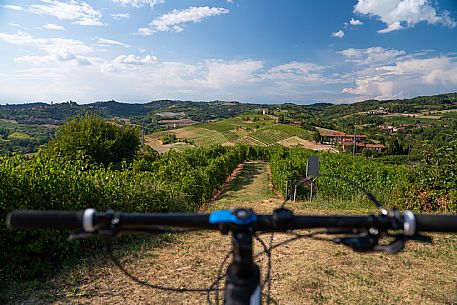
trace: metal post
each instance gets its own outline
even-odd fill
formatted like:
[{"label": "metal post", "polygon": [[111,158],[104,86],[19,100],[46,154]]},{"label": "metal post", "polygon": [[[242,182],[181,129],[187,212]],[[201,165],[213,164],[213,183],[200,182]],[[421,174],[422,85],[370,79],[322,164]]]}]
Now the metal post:
[{"label": "metal post", "polygon": [[287,200],[288,199],[289,191],[289,180],[286,181],[286,186],[285,199]]},{"label": "metal post", "polygon": [[310,202],[312,202],[313,192],[313,180],[311,180],[310,191]]},{"label": "metal post", "polygon": [[293,201],[296,202],[297,187],[297,184],[295,184],[294,190]]}]

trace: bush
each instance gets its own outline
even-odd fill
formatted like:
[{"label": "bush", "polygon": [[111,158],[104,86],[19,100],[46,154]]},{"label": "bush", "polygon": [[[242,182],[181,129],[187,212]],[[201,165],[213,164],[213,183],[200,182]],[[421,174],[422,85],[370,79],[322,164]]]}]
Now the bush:
[{"label": "bush", "polygon": [[60,156],[41,152],[33,160],[26,160],[19,156],[0,158],[0,252],[0,287],[5,287],[6,283],[13,280],[30,279],[45,276],[57,268],[63,261],[87,255],[87,250],[97,246],[96,241],[88,240],[67,242],[68,233],[57,231],[23,231],[13,232],[6,230],[4,221],[7,213],[14,209],[67,210],[81,210],[92,207],[100,211],[108,209],[136,212],[177,212],[194,211],[203,202],[210,199],[215,190],[223,184],[226,178],[246,156],[245,147],[226,148],[218,146],[185,151],[181,153],[173,152],[162,155],[148,155],[129,164],[124,163],[118,168],[95,165],[83,160],[69,160]]},{"label": "bush", "polygon": [[[385,164],[375,159],[368,159],[362,156],[355,156],[344,154],[339,154],[324,152],[318,152],[301,148],[284,149],[278,147],[271,157],[270,162],[272,170],[272,181],[276,188],[281,192],[285,192],[286,182],[288,180],[294,181],[300,176],[304,176],[306,172],[307,160],[310,155],[319,155],[321,165],[320,167],[321,173],[336,175],[354,181],[373,193],[380,201],[389,204],[396,204],[392,200],[392,194],[407,182],[409,172],[407,167],[403,165],[397,165]],[[318,194],[325,199],[337,199],[350,200],[362,193],[342,180],[326,177],[321,177],[317,179],[318,190]]]},{"label": "bush", "polygon": [[422,160],[420,164],[415,168],[414,173],[402,191],[402,195],[397,199],[402,202],[404,206],[414,210],[449,212],[457,212],[457,193],[456,189],[457,181],[457,141],[454,140],[436,149],[428,145],[423,146]]},{"label": "bush", "polygon": [[132,161],[139,148],[140,142],[139,129],[128,126],[120,126],[105,120],[94,114],[85,114],[66,122],[57,132],[55,137],[50,144],[50,151],[67,157],[74,160],[79,159],[87,159],[91,162],[99,163],[107,166],[112,163],[118,163],[122,161]]}]

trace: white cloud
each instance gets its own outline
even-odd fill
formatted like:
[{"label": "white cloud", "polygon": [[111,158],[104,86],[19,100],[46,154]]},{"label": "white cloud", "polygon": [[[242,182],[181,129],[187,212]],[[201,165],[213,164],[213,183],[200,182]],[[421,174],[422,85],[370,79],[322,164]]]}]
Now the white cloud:
[{"label": "white cloud", "polygon": [[251,60],[235,60],[231,61],[215,60],[206,61],[207,71],[206,79],[202,82],[204,86],[211,88],[225,88],[233,86],[246,86],[250,83],[258,81],[257,72],[263,67],[263,63],[261,61]]},{"label": "white cloud", "polygon": [[386,99],[390,99],[395,98],[399,96],[394,94],[394,84],[392,81],[388,81],[384,78],[379,76],[360,78],[356,80],[356,88],[344,88],[341,93],[347,93],[355,95],[364,96],[365,98]]},{"label": "white cloud", "polygon": [[13,10],[20,11],[24,10],[24,8],[20,6],[14,5],[4,5],[1,7],[5,7],[4,8]]},{"label": "white cloud", "polygon": [[350,24],[355,26],[358,25],[363,25],[363,21],[362,23],[361,21],[357,19],[351,18],[351,20],[349,22]]},{"label": "white cloud", "polygon": [[397,63],[393,66],[388,66],[382,67],[382,70],[387,71],[387,75],[415,77],[420,79],[422,83],[430,85],[457,85],[457,58],[445,57],[432,57],[434,58],[416,59],[410,59]]},{"label": "white cloud", "polygon": [[427,0],[385,0],[381,1],[377,0],[358,0],[358,3],[354,7],[354,12],[359,14],[377,17],[381,21],[386,24],[386,28],[377,32],[382,33],[386,33],[397,30],[413,27],[420,22],[426,22],[429,24],[440,24],[452,28],[457,25],[456,21],[450,17],[449,12],[445,11],[439,14],[433,6],[431,1]]},{"label": "white cloud", "polygon": [[331,34],[332,37],[343,38],[345,35],[344,31],[340,30]]},{"label": "white cloud", "polygon": [[83,66],[87,65],[91,65],[91,63],[88,59],[84,57],[78,56],[70,52],[60,53],[55,55],[33,56],[24,56],[18,57],[13,60],[16,62],[25,63],[33,65],[47,65],[58,62],[68,62]]},{"label": "white cloud", "polygon": [[103,46],[115,46],[130,47],[130,46],[121,42],[114,40],[97,37],[96,36],[95,40],[98,45]]},{"label": "white cloud", "polygon": [[385,49],[381,47],[370,47],[372,48],[362,49],[348,48],[337,53],[342,55],[346,58],[346,62],[351,62],[359,64],[368,64],[381,63],[385,64],[390,62],[396,59],[400,56],[405,55],[406,52],[392,49]]},{"label": "white cloud", "polygon": [[145,65],[154,63],[157,59],[155,56],[147,55],[144,57],[142,57],[134,55],[122,55],[120,56],[119,56],[113,60],[113,63],[117,64],[130,65],[136,65],[134,66],[141,65]]},{"label": "white cloud", "polygon": [[183,10],[174,10],[155,19],[150,23],[148,28],[138,28],[138,34],[147,36],[152,34],[155,32],[171,31],[176,32],[181,32],[183,29],[182,25],[190,22],[195,23],[200,22],[208,17],[220,15],[229,13],[229,9],[214,7],[190,7]]},{"label": "white cloud", "polygon": [[341,92],[357,96],[360,100],[371,98],[384,99],[399,98],[408,96],[432,94],[439,92],[445,92],[454,91],[457,84],[457,58],[450,55],[446,56],[433,56],[432,52],[428,52],[407,53],[403,51],[390,49],[388,50],[378,47],[364,49],[355,49],[351,48],[338,52],[346,57],[346,62],[351,62],[361,66],[361,70],[356,68],[350,73],[354,83],[354,87],[346,87]]},{"label": "white cloud", "polygon": [[111,14],[112,17],[116,20],[129,19],[130,15],[129,13],[120,13],[118,14]]},{"label": "white cloud", "polygon": [[43,25],[42,28],[52,30],[64,30],[64,27],[61,25],[60,25],[49,23],[50,24]]},{"label": "white cloud", "polygon": [[27,33],[21,32],[20,31],[15,34],[4,33],[0,32],[0,40],[13,44],[32,47],[46,53],[44,56],[24,56],[16,58],[16,61],[21,62],[28,62],[38,64],[46,63],[52,61],[66,61],[73,60],[78,63],[84,65],[90,64],[89,60],[83,55],[91,52],[92,48],[80,41],[71,39],[57,38],[36,38]]},{"label": "white cloud", "polygon": [[328,67],[311,63],[293,61],[282,65],[275,66],[269,69],[267,73],[263,75],[263,79],[268,79],[278,81],[294,82],[304,84],[312,84],[322,82],[328,82],[328,78],[323,76],[323,72],[328,69]]},{"label": "white cloud", "polygon": [[91,26],[100,26],[104,25],[100,20],[102,16],[101,12],[95,9],[91,6],[85,2],[74,0],[70,0],[67,2],[62,2],[54,0],[42,0],[40,1],[45,4],[33,5],[30,8],[30,12],[41,15],[50,15],[55,17],[61,20],[72,20],[75,24]]},{"label": "white cloud", "polygon": [[156,5],[161,4],[165,2],[165,0],[113,0],[113,2],[118,3],[120,3],[124,5],[129,5],[133,7],[137,8],[141,7],[145,5],[150,5],[148,6],[153,7]]}]

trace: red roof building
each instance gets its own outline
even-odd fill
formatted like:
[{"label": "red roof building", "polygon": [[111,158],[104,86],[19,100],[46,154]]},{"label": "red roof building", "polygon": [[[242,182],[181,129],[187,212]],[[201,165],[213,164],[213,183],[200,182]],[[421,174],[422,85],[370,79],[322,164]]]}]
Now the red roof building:
[{"label": "red roof building", "polygon": [[320,132],[321,143],[334,145],[341,144],[343,151],[352,150],[355,142],[356,148],[356,152],[360,152],[363,149],[372,149],[380,152],[386,149],[385,145],[379,144],[367,144],[365,143],[367,136],[362,134],[350,135],[352,134],[347,134],[343,132]]}]

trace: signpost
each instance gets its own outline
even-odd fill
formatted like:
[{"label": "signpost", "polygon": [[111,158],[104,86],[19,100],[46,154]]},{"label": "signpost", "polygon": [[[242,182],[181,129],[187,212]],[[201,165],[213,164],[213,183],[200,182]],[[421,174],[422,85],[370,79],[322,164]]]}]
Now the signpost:
[{"label": "signpost", "polygon": [[306,174],[306,178],[310,180],[310,202],[312,202],[314,187],[315,182],[318,177],[320,174],[320,168],[319,157],[317,156],[309,156],[307,164]]}]

